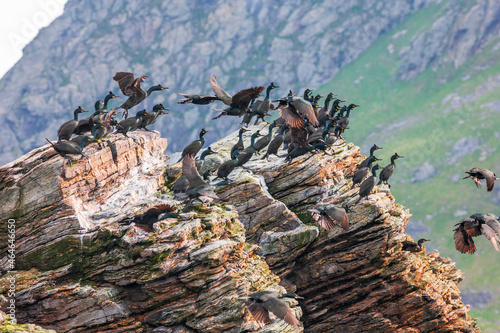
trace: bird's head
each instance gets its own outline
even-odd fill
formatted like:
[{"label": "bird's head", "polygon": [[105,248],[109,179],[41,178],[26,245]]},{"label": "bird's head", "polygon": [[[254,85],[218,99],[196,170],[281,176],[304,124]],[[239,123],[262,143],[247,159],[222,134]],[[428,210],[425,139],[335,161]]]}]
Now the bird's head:
[{"label": "bird's head", "polygon": [[355,210],[346,205],[341,207],[348,213],[355,212],[356,212]]},{"label": "bird's head", "polygon": [[106,96],[108,99],[112,99],[120,97],[119,95],[115,95],[112,91],[109,91],[108,95]]},{"label": "bird's head", "polygon": [[393,155],[395,159],[404,158],[404,156],[399,155],[396,153]]},{"label": "bird's head", "polygon": [[285,293],[287,294],[283,294],[278,297],[281,298],[291,298],[296,300],[303,299],[304,299],[304,298],[294,293]]},{"label": "bird's head", "polygon": [[375,143],[373,146],[374,150],[384,149],[382,147],[378,147]]},{"label": "bird's head", "polygon": [[77,114],[85,112],[89,112],[85,110],[80,106],[78,106],[77,109],[75,109],[74,113]]}]

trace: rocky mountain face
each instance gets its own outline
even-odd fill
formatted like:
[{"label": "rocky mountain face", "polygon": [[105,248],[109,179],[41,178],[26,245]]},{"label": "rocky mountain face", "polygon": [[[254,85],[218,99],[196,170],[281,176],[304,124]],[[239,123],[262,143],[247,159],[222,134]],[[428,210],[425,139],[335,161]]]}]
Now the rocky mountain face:
[{"label": "rocky mountain face", "polygon": [[252,1],[248,0],[228,1],[148,1],[131,0],[121,1],[105,0],[97,2],[69,0],[62,15],[40,33],[24,50],[24,56],[0,82],[0,122],[0,163],[6,163],[39,146],[44,137],[54,138],[58,127],[64,119],[71,120],[73,110],[80,105],[86,109],[92,109],[95,101],[103,98],[110,89],[118,94],[118,85],[111,79],[116,71],[131,71],[138,75],[147,74],[151,78],[143,84],[147,87],[159,83],[170,87],[170,92],[156,93],[134,111],[151,106],[156,102],[166,102],[176,117],[160,120],[157,127],[164,134],[180,138],[169,147],[171,152],[183,149],[182,143],[192,139],[203,125],[210,131],[206,138],[212,142],[234,130],[239,122],[231,118],[208,122],[214,115],[210,107],[175,106],[176,92],[195,93],[211,93],[208,76],[217,73],[221,85],[232,94],[243,88],[277,82],[283,87],[275,95],[283,95],[291,89],[315,88],[331,79],[340,69],[355,59],[383,33],[396,26],[407,16],[426,6],[432,0],[380,1],[372,0],[342,1]]},{"label": "rocky mountain face", "polygon": [[[168,142],[157,134],[138,131],[131,134],[136,141],[114,134],[106,139],[105,148],[98,150],[95,143],[87,148],[88,160],[84,158],[71,165],[45,145],[0,168],[0,218],[16,220],[17,317],[20,323],[34,323],[59,332],[155,332],[384,332],[479,332],[473,319],[467,316],[469,308],[462,303],[457,285],[462,279],[461,273],[450,260],[434,252],[403,253],[401,242],[409,238],[404,231],[410,215],[408,210],[396,203],[389,190],[384,186],[355,206],[357,212],[349,214],[350,226],[346,232],[339,227],[327,232],[313,221],[308,210],[320,202],[352,204],[357,200],[357,189],[351,190],[350,174],[362,158],[358,147],[340,140],[325,154],[307,154],[286,165],[281,158],[271,157],[269,162],[257,156],[242,169],[238,167],[230,177],[231,183],[214,189],[222,201],[206,204],[174,200],[172,190],[173,181],[179,176],[180,163],[167,163],[163,154]],[[304,327],[294,328],[273,316],[271,324],[263,326],[256,323],[246,307],[242,297],[259,290],[293,291],[306,299],[290,304]],[[155,223],[151,233],[136,225],[124,225],[119,222],[158,203],[168,203],[177,207],[180,218],[168,218]],[[228,159],[230,148],[238,140],[235,132],[212,145],[219,154],[207,156],[201,168],[214,170],[224,160]],[[0,277],[0,292],[5,295],[10,275]],[[259,129],[267,131],[262,124],[251,127],[249,132]],[[1,224],[0,235],[6,235],[6,226]],[[245,133],[245,145],[249,144],[250,133]],[[7,262],[2,255],[1,268],[5,269]]]}]

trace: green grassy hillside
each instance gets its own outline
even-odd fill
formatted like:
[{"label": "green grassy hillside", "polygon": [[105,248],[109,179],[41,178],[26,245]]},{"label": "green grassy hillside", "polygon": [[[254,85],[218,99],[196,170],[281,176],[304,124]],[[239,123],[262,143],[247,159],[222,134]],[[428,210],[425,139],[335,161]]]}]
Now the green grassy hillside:
[{"label": "green grassy hillside", "polygon": [[[499,332],[500,286],[497,279],[500,274],[500,253],[495,252],[490,243],[483,237],[476,241],[478,252],[473,255],[462,255],[453,248],[453,224],[475,212],[491,212],[500,215],[500,211],[494,201],[500,202],[500,184],[489,194],[484,187],[477,189],[471,180],[462,180],[465,171],[475,166],[491,169],[499,174],[500,156],[497,152],[500,134],[500,51],[494,51],[496,42],[491,43],[460,67],[432,65],[410,82],[401,82],[395,78],[400,64],[398,54],[401,49],[409,44],[412,38],[439,17],[444,15],[444,2],[439,5],[432,5],[407,18],[403,23],[377,40],[362,56],[346,67],[330,82],[318,90],[322,95],[332,91],[341,98],[362,105],[351,114],[350,130],[346,132],[346,139],[362,147],[363,154],[374,143],[385,148],[375,155],[383,160],[382,166],[390,163],[390,156],[395,152],[406,157],[397,161],[397,167],[392,179],[392,191],[398,201],[410,209],[413,215],[409,228],[415,230],[413,237],[421,236],[433,240],[427,248],[435,248],[443,255],[452,258],[463,272],[465,277],[460,289],[467,295],[486,291],[491,297],[488,304],[481,308],[480,301],[470,315],[476,317],[482,330],[486,332]],[[417,170],[427,170],[427,177]],[[418,176],[429,179],[419,181]]]}]

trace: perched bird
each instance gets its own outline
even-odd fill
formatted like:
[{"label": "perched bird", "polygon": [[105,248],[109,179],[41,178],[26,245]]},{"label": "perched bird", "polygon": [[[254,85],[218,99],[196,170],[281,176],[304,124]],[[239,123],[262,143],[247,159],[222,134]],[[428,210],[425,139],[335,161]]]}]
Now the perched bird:
[{"label": "perched bird", "polygon": [[138,128],[143,129],[147,131],[152,131],[146,127],[155,123],[159,115],[163,115],[168,113],[164,112],[164,110],[165,110],[162,104],[158,104],[154,106],[152,111],[151,112],[147,112],[145,116],[142,117],[142,120]]},{"label": "perched bird", "polygon": [[69,140],[76,129],[78,125],[78,116],[79,114],[85,112],[89,112],[82,109],[80,105],[78,108],[74,110],[74,119],[66,122],[62,124],[58,130],[57,134],[58,138],[58,141],[65,140]]},{"label": "perched bird", "polygon": [[208,199],[215,200],[219,200],[218,196],[215,193],[212,188],[200,175],[195,165],[195,161],[192,155],[188,154],[183,157],[182,162],[182,172],[185,177],[189,183],[189,186],[186,191],[189,197],[199,200],[203,202]]},{"label": "perched bird", "polygon": [[178,101],[178,104],[185,104],[190,103],[200,105],[205,105],[209,104],[218,99],[216,96],[201,95],[195,94],[190,94],[176,93],[184,97],[184,99],[180,101]]},{"label": "perched bird", "polygon": [[331,204],[319,204],[313,209],[309,209],[310,212],[313,213],[312,216],[324,229],[329,230],[334,229],[335,225],[334,222],[338,223],[344,230],[348,230],[349,226],[349,222],[347,213],[354,212],[356,211],[350,209],[350,207],[346,206],[339,207]]},{"label": "perched bird", "polygon": [[323,119],[324,118],[328,116],[329,118],[329,109],[330,111],[329,105],[330,103],[333,99],[334,94],[330,92],[327,96],[324,103],[324,106],[319,110],[318,115],[317,117],[318,121],[322,121]]},{"label": "perched bird", "polygon": [[475,183],[478,188],[481,184],[481,180],[484,179],[486,180],[487,190],[489,192],[493,191],[494,185],[494,181],[498,179],[499,179],[496,175],[495,173],[487,169],[473,168],[471,170],[464,172],[468,174],[469,175],[463,178],[464,179],[471,178]]},{"label": "perched bird", "polygon": [[373,155],[376,150],[383,149],[382,147],[378,147],[375,143],[370,149],[370,155],[357,166],[358,169],[362,168],[367,166],[369,161],[369,158],[373,156]]},{"label": "perched bird", "polygon": [[217,177],[213,180],[220,178],[229,181],[228,177],[231,172],[235,169],[238,163],[238,157],[240,153],[240,151],[239,150],[235,150],[231,155],[231,159],[227,161],[226,161],[220,165],[217,171]]},{"label": "perched bird", "polygon": [[336,99],[335,99],[330,110],[329,114],[333,119],[335,116],[335,114],[340,108],[339,104],[345,102],[344,100]]},{"label": "perched bird", "polygon": [[97,109],[96,111],[87,118],[83,119],[80,119],[76,128],[74,132],[75,134],[80,135],[87,132],[91,132],[91,131],[96,123],[100,123],[105,119],[106,115],[106,114],[103,110]]},{"label": "perched bird", "polygon": [[413,253],[420,252],[423,250],[422,242],[423,243],[431,240],[421,239],[419,239],[417,243],[416,243],[412,241],[403,241],[402,244],[403,244],[402,249],[404,251],[408,251]]},{"label": "perched bird", "polygon": [[338,120],[337,125],[347,128],[347,127],[349,123],[349,119],[351,110],[355,108],[360,106],[355,104],[350,104],[347,108],[347,113],[346,115],[341,118],[343,119]]},{"label": "perched bird", "polygon": [[399,158],[403,158],[405,156],[401,156],[396,153],[391,157],[391,163],[385,167],[383,169],[380,174],[379,179],[379,181],[377,185],[379,185],[383,183],[389,186],[390,189],[391,185],[387,183],[390,177],[391,177],[396,166],[394,161]]},{"label": "perched bird", "polygon": [[74,142],[63,140],[56,142],[55,144],[46,138],[45,138],[58,154],[64,158],[68,159],[70,165],[73,161],[71,157],[66,155],[70,154],[81,155],[88,159],[88,158],[83,152],[84,147],[92,141],[90,137],[85,137],[81,140],[79,145]]},{"label": "perched bird", "polygon": [[279,132],[278,133],[269,144],[268,147],[266,154],[261,158],[264,159],[268,159],[270,155],[274,155],[278,156],[278,151],[281,145],[283,144],[284,140],[284,132],[289,128],[285,125],[283,125],[283,126],[279,128]]},{"label": "perched bird", "polygon": [[108,104],[109,100],[120,97],[121,96],[115,95],[112,91],[108,91],[110,92],[105,96],[103,104],[99,110],[106,112],[104,113],[108,112]]},{"label": "perched bird", "polygon": [[472,254],[476,252],[475,244],[472,237],[483,235],[492,243],[496,251],[500,251],[496,242],[500,243],[500,240],[496,234],[500,234],[500,224],[499,222],[500,218],[490,213],[478,213],[472,215],[468,218],[462,220],[458,223],[454,225],[458,227],[454,231],[454,241],[456,249],[461,253],[467,253]]},{"label": "perched bird", "polygon": [[174,213],[177,209],[176,205],[172,205],[163,203],[164,204],[159,204],[149,209],[145,212],[141,214],[136,215],[130,218],[126,218],[119,223],[123,225],[128,225],[133,222],[139,225],[147,226],[150,231],[153,231],[153,224],[159,221],[159,215],[167,213],[169,214],[161,219],[170,218],[180,218],[180,215]]},{"label": "perched bird", "polygon": [[129,138],[131,138],[126,134],[130,131],[137,128],[141,124],[142,118],[143,117],[147,114],[145,110],[144,110],[137,112],[136,116],[120,121],[117,126],[117,133],[120,133]]},{"label": "perched bird", "polygon": [[359,193],[359,197],[357,201],[356,200],[356,204],[360,202],[362,198],[366,197],[370,194],[374,187],[376,182],[376,171],[380,169],[382,169],[377,163],[376,165],[372,167],[372,175],[365,180],[360,186]]},{"label": "perched bird", "polygon": [[211,119],[217,119],[225,115],[234,116],[243,116],[248,109],[249,104],[251,100],[257,98],[264,89],[264,87],[255,87],[242,90],[233,96],[230,95],[218,85],[215,74],[209,78],[212,85],[213,90],[218,99],[230,107],[223,110],[214,110],[217,111],[222,111],[219,115]]},{"label": "perched bird", "polygon": [[230,153],[232,157],[233,152],[237,150],[242,151],[243,151],[244,147],[244,144],[242,136],[247,130],[245,128],[241,128],[238,135],[239,139],[235,145],[231,148],[231,152]]},{"label": "perched bird", "polygon": [[208,132],[204,129],[202,129],[199,134],[199,140],[195,140],[185,147],[182,153],[182,154],[181,158],[177,161],[180,162],[186,155],[190,155],[194,158],[201,149],[203,146],[205,142],[204,135]]},{"label": "perched bird", "polygon": [[261,150],[268,146],[272,139],[272,130],[277,127],[277,125],[274,121],[270,126],[269,124],[269,129],[268,134],[257,141],[254,146],[257,154],[259,154]]},{"label": "perched bird", "polygon": [[354,172],[352,180],[353,182],[351,189],[353,189],[356,185],[361,183],[366,176],[368,176],[372,167],[372,163],[376,161],[380,161],[381,160],[374,156],[370,156],[368,159],[368,163],[366,167],[363,167],[359,169]]},{"label": "perched bird", "polygon": [[128,110],[137,105],[145,99],[154,91],[158,91],[168,89],[168,87],[164,87],[160,84],[151,87],[146,91],[142,90],[141,83],[149,76],[142,76],[138,78],[134,78],[134,74],[127,72],[117,72],[112,79],[119,83],[119,87],[123,94],[129,97],[124,103],[116,109],[124,108],[124,119],[128,118]]},{"label": "perched bird", "polygon": [[206,156],[214,154],[218,154],[218,152],[212,150],[211,147],[209,147],[203,151],[200,156],[200,158],[195,160],[195,164],[198,170],[199,171],[200,171],[204,163]]},{"label": "perched bird", "polygon": [[257,131],[251,135],[251,145],[243,150],[238,156],[238,161],[237,166],[241,166],[248,162],[251,158],[254,153],[255,153],[255,149],[254,147],[256,138],[260,136],[260,131]]},{"label": "perched bird", "polygon": [[287,302],[282,301],[282,299],[287,298],[298,300],[303,298],[294,293],[281,294],[281,295],[274,291],[261,291],[251,294],[248,297],[247,306],[250,312],[257,322],[266,324],[270,323],[269,312],[274,313],[279,318],[283,320],[290,325],[296,327],[300,326],[300,321],[297,319],[295,314]]},{"label": "perched bird", "polygon": [[311,102],[313,101],[313,98],[312,94],[313,90],[307,88],[304,92],[303,97],[304,100]]}]

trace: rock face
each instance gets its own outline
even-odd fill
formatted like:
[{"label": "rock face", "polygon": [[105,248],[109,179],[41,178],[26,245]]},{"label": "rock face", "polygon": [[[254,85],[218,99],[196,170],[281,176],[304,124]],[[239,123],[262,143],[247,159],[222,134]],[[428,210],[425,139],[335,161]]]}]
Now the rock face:
[{"label": "rock face", "polygon": [[[134,114],[144,106],[150,108],[158,101],[173,109],[177,96],[175,92],[207,94],[212,91],[208,80],[209,74],[217,74],[222,87],[232,94],[242,89],[257,85],[267,85],[271,81],[278,81],[283,88],[272,92],[274,96],[286,94],[291,89],[315,88],[328,81],[343,67],[355,59],[382,34],[398,24],[408,15],[424,7],[431,0],[379,1],[374,0],[340,1],[260,1],[248,0],[226,1],[174,1],[166,2],[136,0],[85,2],[69,0],[62,15],[40,33],[23,51],[23,57],[0,82],[0,123],[0,164],[6,163],[39,146],[45,136],[51,138],[64,119],[72,119],[71,111],[80,105],[87,110],[92,108],[96,99],[103,99],[109,90],[122,95],[112,77],[116,71],[131,71],[139,75],[147,74],[151,78],[144,83],[145,88],[160,83],[171,88],[169,92],[155,93],[141,105],[130,111]],[[188,142],[198,134],[200,119],[207,120],[214,116],[209,106],[196,108],[185,105],[180,107],[190,113],[183,112],[173,119],[157,119],[162,134],[175,136],[180,140],[171,144],[170,151],[180,151],[183,147],[181,142]],[[210,124],[207,140],[212,142],[236,129],[239,121],[221,119]],[[111,106],[121,105],[122,100],[109,102]]]},{"label": "rock face", "polygon": [[[20,323],[34,323],[59,332],[320,332],[478,332],[474,321],[467,316],[468,308],[461,301],[457,285],[462,275],[449,260],[434,253],[409,254],[401,251],[401,241],[409,237],[403,232],[410,215],[383,187],[362,201],[350,216],[350,230],[337,229],[326,232],[312,220],[308,210],[320,201],[352,204],[357,198],[357,189],[351,190],[348,178],[354,167],[362,158],[357,147],[339,140],[329,152],[332,156],[308,153],[285,166],[282,158],[271,157],[270,163],[257,157],[230,175],[231,184],[215,188],[222,202],[207,204],[180,202],[173,199],[171,187],[179,173],[180,163],[165,166],[166,141],[157,134],[135,132],[136,141],[113,135],[109,138],[106,149],[98,150],[92,145],[87,148],[90,161],[83,159],[70,166],[47,145],[33,151],[0,169],[1,219],[16,219],[17,317]],[[271,289],[284,293],[285,289],[306,298],[298,304],[291,304],[305,328],[293,328],[276,318],[267,326],[259,326],[249,313],[242,298],[252,292]],[[158,203],[176,204],[181,218],[157,221],[153,234],[135,225],[124,225],[117,222]],[[236,132],[211,146],[220,154],[208,156],[202,168],[215,168],[228,157],[230,148],[237,140]],[[8,274],[0,278],[0,293],[6,293]],[[245,135],[245,146],[252,132],[266,125],[256,125]],[[4,222],[0,234],[7,235]],[[0,268],[5,269],[8,263],[2,260]]]}]

